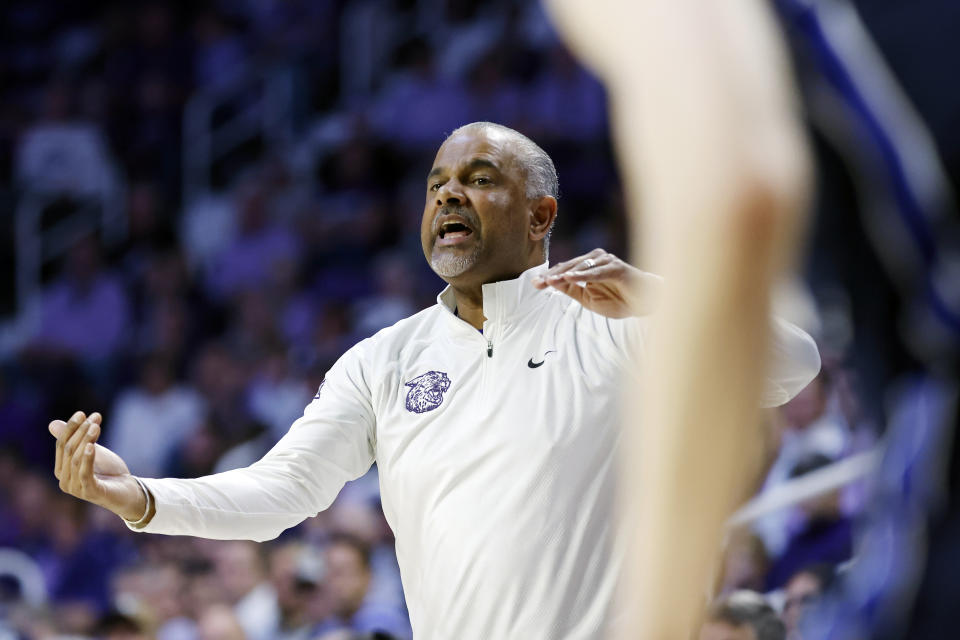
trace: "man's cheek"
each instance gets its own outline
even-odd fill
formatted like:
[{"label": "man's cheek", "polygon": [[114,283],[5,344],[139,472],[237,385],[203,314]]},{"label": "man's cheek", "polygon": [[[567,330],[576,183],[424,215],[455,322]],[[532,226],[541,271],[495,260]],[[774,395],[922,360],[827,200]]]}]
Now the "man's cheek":
[{"label": "man's cheek", "polygon": [[433,245],[434,238],[432,232],[428,225],[424,224],[421,228],[421,238],[422,244],[426,247]]}]

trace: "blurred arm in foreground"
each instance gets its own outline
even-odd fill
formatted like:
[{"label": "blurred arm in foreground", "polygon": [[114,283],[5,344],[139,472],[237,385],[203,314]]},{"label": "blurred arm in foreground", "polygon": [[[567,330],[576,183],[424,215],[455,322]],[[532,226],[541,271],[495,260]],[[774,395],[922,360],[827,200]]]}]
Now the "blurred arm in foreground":
[{"label": "blurred arm in foreground", "polygon": [[807,151],[794,110],[794,95],[784,52],[766,5],[758,0],[598,0],[599,4],[568,0],[550,0],[550,10],[571,46],[605,81],[610,97],[615,140],[634,223],[632,249],[642,268],[664,275],[668,282],[653,320],[640,395],[627,409],[631,427],[625,435],[624,495],[630,516],[641,526],[631,551],[625,586],[631,616],[624,638],[689,638],[702,617],[725,521],[740,499],[757,465],[760,396],[769,339],[770,292],[777,275],[789,265],[806,203],[810,171]]}]

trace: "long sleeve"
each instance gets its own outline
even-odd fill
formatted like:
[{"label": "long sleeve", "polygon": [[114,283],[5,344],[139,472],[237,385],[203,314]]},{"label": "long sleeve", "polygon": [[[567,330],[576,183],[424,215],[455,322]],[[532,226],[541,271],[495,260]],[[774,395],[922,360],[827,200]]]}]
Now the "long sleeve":
[{"label": "long sleeve", "polygon": [[818,349],[812,337],[795,325],[775,316],[771,324],[770,343],[765,384],[761,398],[761,406],[765,408],[780,406],[794,397],[816,377],[820,370],[821,361]]},{"label": "long sleeve", "polygon": [[156,513],[148,525],[138,531],[176,535],[190,535],[216,539],[268,540],[329,506],[345,483],[366,473],[374,459],[376,424],[360,344],[343,356],[329,371],[316,396],[282,439],[259,461],[248,467],[195,479],[142,479],[156,501]]},{"label": "long sleeve", "polygon": [[[817,346],[813,338],[796,325],[775,316],[771,320],[771,328],[766,377],[760,403],[763,408],[780,406],[794,397],[816,377],[820,370],[821,362]],[[642,346],[648,335],[649,322],[642,318],[628,318],[618,320],[604,319],[617,354],[643,354]]]}]

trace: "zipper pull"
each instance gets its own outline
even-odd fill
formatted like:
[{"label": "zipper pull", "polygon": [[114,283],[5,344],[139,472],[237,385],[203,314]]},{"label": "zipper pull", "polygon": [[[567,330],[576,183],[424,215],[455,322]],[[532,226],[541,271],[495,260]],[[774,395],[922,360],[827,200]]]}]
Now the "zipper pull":
[{"label": "zipper pull", "polygon": [[491,339],[487,339],[487,353],[488,357],[492,358],[493,350],[493,344]]}]

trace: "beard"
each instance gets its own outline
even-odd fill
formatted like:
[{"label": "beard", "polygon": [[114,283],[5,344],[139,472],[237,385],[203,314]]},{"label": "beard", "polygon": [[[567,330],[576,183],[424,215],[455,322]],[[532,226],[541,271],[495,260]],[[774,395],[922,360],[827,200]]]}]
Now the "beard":
[{"label": "beard", "polygon": [[[466,253],[460,252],[456,249],[442,249],[434,246],[430,261],[431,268],[442,278],[450,278],[459,276],[474,266],[480,258],[481,246],[479,237],[474,239],[472,248]],[[476,215],[466,207],[458,205],[447,205],[440,208],[434,220],[434,227],[432,231],[436,239],[438,230],[435,226],[442,216],[452,214],[461,216],[471,228],[474,234],[478,234],[480,225]]]},{"label": "beard", "polygon": [[474,243],[474,245],[468,253],[458,253],[448,250],[439,250],[435,246],[430,261],[431,268],[442,278],[451,278],[459,276],[474,266],[477,262],[480,256],[481,248],[478,243]]}]

